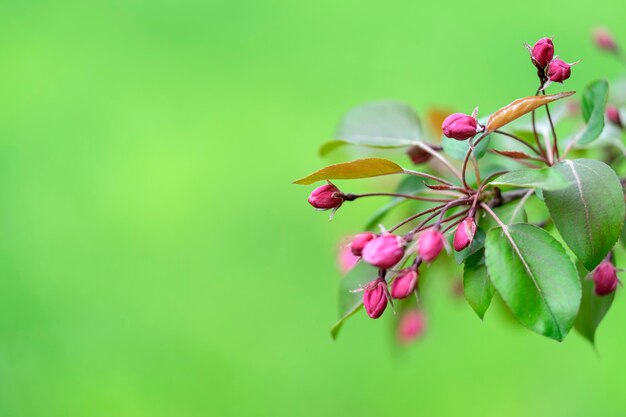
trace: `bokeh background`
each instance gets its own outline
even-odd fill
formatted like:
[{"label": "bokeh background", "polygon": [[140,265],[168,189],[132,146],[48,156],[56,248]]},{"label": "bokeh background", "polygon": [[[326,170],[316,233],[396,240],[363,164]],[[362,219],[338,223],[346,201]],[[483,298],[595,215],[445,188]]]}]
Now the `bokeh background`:
[{"label": "bokeh background", "polygon": [[396,349],[386,320],[372,321],[360,316],[347,323],[337,343],[327,333],[336,316],[336,245],[341,236],[360,230],[373,204],[347,206],[332,222],[306,204],[309,187],[293,186],[289,182],[327,163],[317,156],[318,145],[331,138],[337,120],[352,106],[375,99],[399,99],[413,104],[422,114],[431,104],[468,112],[477,104],[487,113],[535,90],[535,76],[521,42],[554,35],[558,53],[569,62],[582,58],[566,88],[580,89],[593,78],[618,76],[624,67],[593,48],[589,33],[597,25],[606,26],[626,46],[626,3],[622,0],[599,0],[585,4],[562,0],[534,2],[453,1],[211,1],[156,0],[56,1],[2,0],[0,9],[0,416],[377,416],[381,415],[554,416],[625,415],[623,393],[626,386],[626,299],[619,289],[614,307],[599,330],[597,351],[574,332],[561,345],[511,324],[505,316],[490,311],[482,323],[465,303],[450,296],[450,282],[460,271],[444,270],[430,277],[427,334],[410,349]]}]

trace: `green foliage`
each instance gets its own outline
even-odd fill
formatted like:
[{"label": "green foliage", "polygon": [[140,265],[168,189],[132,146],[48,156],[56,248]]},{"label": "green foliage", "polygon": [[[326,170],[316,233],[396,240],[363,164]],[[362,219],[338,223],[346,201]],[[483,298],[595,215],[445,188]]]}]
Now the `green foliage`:
[{"label": "green foliage", "polygon": [[602,296],[596,295],[594,289],[594,283],[590,274],[582,265],[578,265],[578,270],[582,288],[582,298],[579,312],[574,324],[575,329],[585,338],[595,345],[595,335],[598,327],[612,305],[615,296],[614,292],[608,295]]},{"label": "green foliage", "polygon": [[466,299],[479,318],[483,319],[486,312],[491,302],[495,290],[490,280],[485,262],[484,249],[466,258],[464,266],[463,283],[464,294]]},{"label": "green foliage", "polygon": [[546,168],[532,169],[525,169],[512,171],[496,178],[492,183],[493,185],[504,186],[512,186],[534,188],[541,188],[545,190],[564,188],[570,184],[565,177],[558,171],[545,167]]},{"label": "green foliage", "polygon": [[366,104],[350,110],[340,123],[336,132],[336,139],[352,144],[379,147],[396,147],[409,146],[422,139],[422,131],[419,118],[413,109],[407,104],[397,101],[381,101]]},{"label": "green foliage", "polygon": [[555,164],[552,169],[561,173],[569,181],[569,186],[558,190],[544,190],[545,202],[552,218],[559,232],[569,247],[588,270],[592,270],[601,262],[618,239],[623,225],[625,212],[624,201],[624,196],[620,182],[613,170],[602,162],[596,160],[582,159],[568,160]]},{"label": "green foliage", "polygon": [[530,224],[516,224],[514,225],[494,228],[488,232],[485,247],[486,264],[491,282],[516,318],[525,326],[538,333],[561,342],[570,330],[577,315],[581,294],[580,282],[574,266],[560,243],[544,230]]},{"label": "green foliage", "polygon": [[362,292],[354,292],[376,278],[376,270],[363,262],[359,262],[341,281],[338,292],[339,308],[339,320],[335,323],[331,329],[331,335],[333,339],[336,339],[341,328],[346,320],[358,311],[362,306]]},{"label": "green foliage", "polygon": [[585,128],[581,133],[578,139],[578,144],[584,145],[595,141],[603,131],[605,123],[604,121],[606,105],[608,97],[609,86],[607,80],[597,80],[588,85],[583,92],[582,101],[582,113],[584,120],[587,124]]}]

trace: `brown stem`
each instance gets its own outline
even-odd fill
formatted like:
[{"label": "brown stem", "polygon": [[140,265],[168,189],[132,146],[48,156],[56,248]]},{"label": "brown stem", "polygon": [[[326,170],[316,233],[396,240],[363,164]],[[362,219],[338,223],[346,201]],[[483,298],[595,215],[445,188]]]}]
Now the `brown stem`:
[{"label": "brown stem", "polygon": [[[513,139],[522,144],[530,148],[536,154],[540,156],[542,155],[540,151],[536,148],[518,136],[499,130],[495,130],[494,133],[497,133],[508,137]],[[545,159],[542,160],[545,161]]]},{"label": "brown stem", "polygon": [[[554,157],[551,159],[556,160],[559,158],[559,153],[557,141],[557,137],[554,124],[551,117],[548,104],[545,104],[546,111],[547,115],[551,128],[553,136],[553,153]],[[543,91],[543,94],[546,95],[545,91]]]},{"label": "brown stem", "polygon": [[436,176],[422,172],[405,169],[402,171],[406,174],[433,180],[441,183],[446,185],[453,186],[454,184],[446,180]]},{"label": "brown stem", "polygon": [[424,197],[407,194],[393,193],[380,192],[380,193],[353,194],[344,194],[343,199],[347,201],[353,201],[359,198],[365,197],[380,196],[385,196],[402,198],[421,201],[436,202],[449,202],[455,200],[449,199],[443,199]]},{"label": "brown stem", "polygon": [[469,142],[469,148],[464,158],[461,172],[462,176],[462,181],[463,185],[467,190],[471,190],[471,188],[468,184],[466,180],[466,172],[467,166],[470,156],[473,152],[475,148],[487,135],[486,133],[479,137],[475,143]]}]

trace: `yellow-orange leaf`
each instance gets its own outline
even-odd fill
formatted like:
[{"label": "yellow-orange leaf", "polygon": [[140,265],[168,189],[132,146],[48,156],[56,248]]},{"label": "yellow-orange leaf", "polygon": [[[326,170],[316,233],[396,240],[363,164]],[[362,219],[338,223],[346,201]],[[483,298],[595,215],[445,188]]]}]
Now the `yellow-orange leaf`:
[{"label": "yellow-orange leaf", "polygon": [[490,133],[504,126],[514,120],[544,105],[563,98],[573,95],[576,91],[571,91],[552,95],[538,96],[532,96],[519,99],[500,109],[491,115],[488,120],[486,126],[486,133]]},{"label": "yellow-orange leaf", "polygon": [[353,179],[366,178],[386,175],[400,173],[404,172],[403,168],[389,160],[378,158],[367,158],[348,162],[331,165],[321,169],[294,182],[296,184],[308,185],[319,181],[335,179]]}]

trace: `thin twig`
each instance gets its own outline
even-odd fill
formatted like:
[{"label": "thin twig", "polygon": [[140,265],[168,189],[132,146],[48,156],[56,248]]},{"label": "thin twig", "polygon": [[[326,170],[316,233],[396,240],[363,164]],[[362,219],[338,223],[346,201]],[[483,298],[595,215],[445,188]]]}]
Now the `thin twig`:
[{"label": "thin twig", "polygon": [[440,161],[459,179],[461,179],[461,176],[458,170],[443,156],[438,152],[437,152],[430,146],[422,142],[414,142],[413,145],[417,146],[431,155]]},{"label": "thin twig", "polygon": [[469,147],[464,158],[462,168],[462,178],[461,178],[463,185],[467,190],[472,190],[467,183],[466,178],[466,172],[467,166],[470,156],[474,151],[475,147],[488,135],[485,133],[479,137],[475,143],[472,143],[470,138]]},{"label": "thin twig", "polygon": [[402,171],[406,174],[433,180],[441,183],[446,185],[453,186],[454,184],[446,180],[436,176],[422,172],[405,169]]},{"label": "thin twig", "polygon": [[449,202],[455,200],[449,199],[441,199],[425,197],[407,194],[396,193],[376,192],[378,193],[354,194],[344,194],[343,197],[346,201],[353,201],[359,198],[366,197],[381,196],[385,196],[402,198],[421,201],[436,202]]},{"label": "thin twig", "polygon": [[[536,154],[540,156],[542,156],[541,152],[539,150],[529,143],[525,141],[521,138],[520,137],[510,133],[499,130],[495,130],[494,133],[497,133],[508,137],[513,139],[522,144],[528,147]],[[545,159],[542,160],[545,161]]]}]

